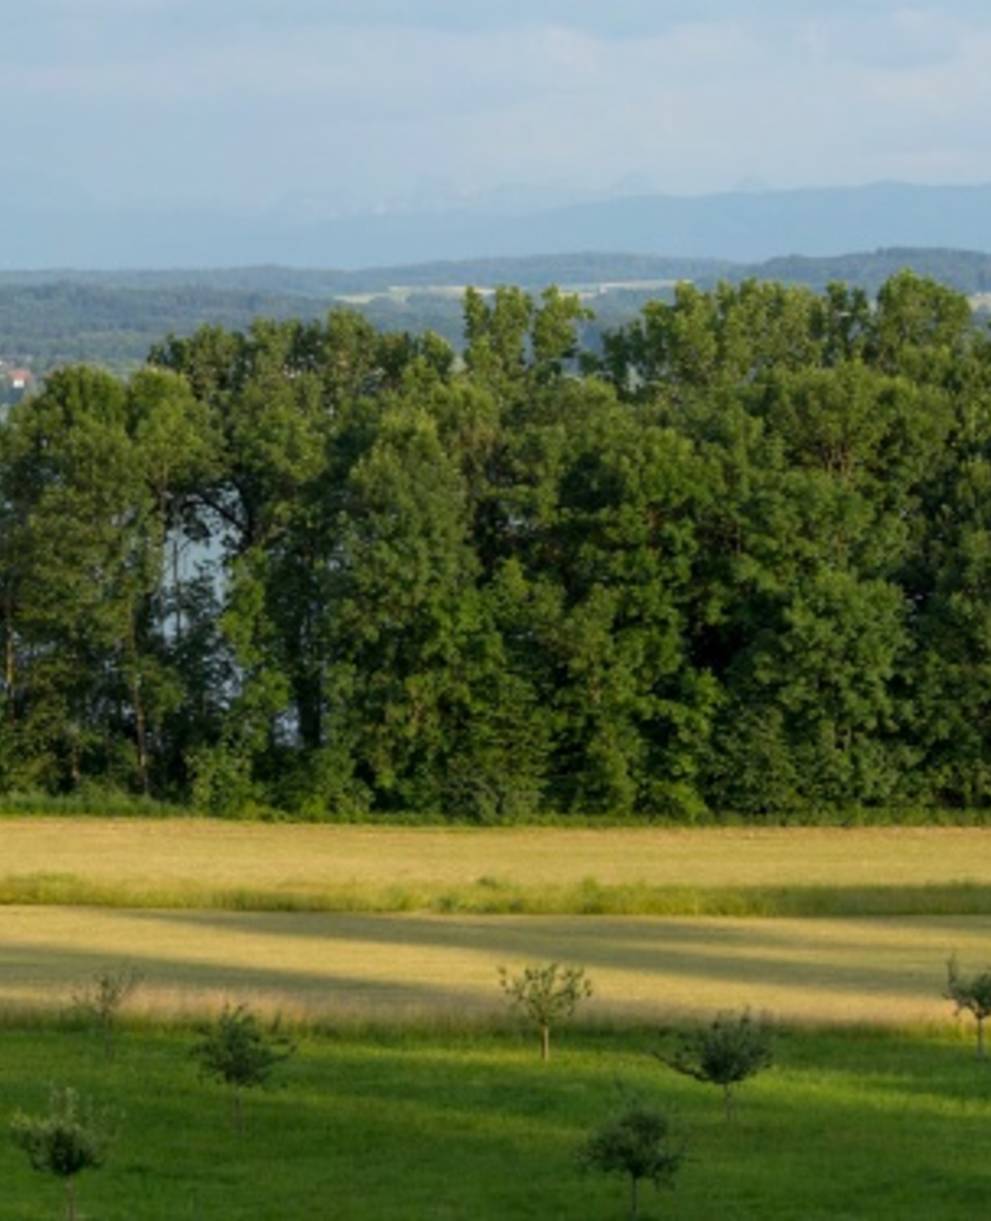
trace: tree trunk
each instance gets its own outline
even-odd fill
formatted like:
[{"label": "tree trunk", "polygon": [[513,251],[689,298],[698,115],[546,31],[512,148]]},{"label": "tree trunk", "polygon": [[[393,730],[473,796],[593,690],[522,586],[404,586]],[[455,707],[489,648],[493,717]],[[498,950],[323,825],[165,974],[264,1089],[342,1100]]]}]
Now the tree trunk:
[{"label": "tree trunk", "polygon": [[135,723],[137,772],[138,780],[142,792],[147,796],[150,790],[147,744],[146,717],[141,688],[141,678],[138,663],[137,641],[133,613],[130,618],[128,647],[130,655],[131,675],[130,687]]},{"label": "tree trunk", "polygon": [[69,731],[69,752],[70,774],[73,788],[77,788],[81,783],[81,767],[77,728],[73,724]]},{"label": "tree trunk", "polygon": [[132,700],[135,718],[136,748],[138,779],[142,792],[146,795],[150,792],[146,726],[144,707],[139,678],[136,674],[131,683]]},{"label": "tree trunk", "polygon": [[723,1086],[724,1115],[727,1121],[731,1121],[734,1113],[733,1106],[732,1087],[728,1084]]},{"label": "tree trunk", "polygon": [[182,632],[181,576],[180,571],[180,553],[178,536],[173,536],[171,552],[172,566],[173,597],[175,609],[174,622],[174,631],[175,635],[174,646],[178,647]]},{"label": "tree trunk", "polygon": [[630,1213],[631,1221],[637,1221],[639,1214],[638,1207],[639,1203],[638,1196],[638,1180],[636,1176],[631,1175]]},{"label": "tree trunk", "polygon": [[304,747],[309,750],[317,750],[323,744],[323,678],[321,670],[312,670],[298,672],[293,679],[293,684],[300,738]]},{"label": "tree trunk", "polygon": [[544,1062],[550,1060],[550,1027],[547,1024],[541,1025],[541,1057]]},{"label": "tree trunk", "polygon": [[8,597],[5,604],[4,621],[5,636],[4,657],[4,685],[7,704],[6,708],[8,720],[12,722],[16,719],[14,699],[14,693],[16,674],[12,600]]},{"label": "tree trunk", "polygon": [[977,1017],[977,1052],[978,1058],[984,1059],[986,1054],[985,1048],[984,1033],[984,1016]]},{"label": "tree trunk", "polygon": [[72,1177],[66,1178],[66,1221],[77,1221],[77,1211],[76,1204],[75,1183]]}]

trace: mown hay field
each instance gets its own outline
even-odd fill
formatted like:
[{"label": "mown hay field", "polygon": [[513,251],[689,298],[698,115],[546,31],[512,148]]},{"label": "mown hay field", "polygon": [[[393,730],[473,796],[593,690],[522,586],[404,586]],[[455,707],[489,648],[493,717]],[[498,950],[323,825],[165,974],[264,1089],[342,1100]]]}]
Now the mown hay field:
[{"label": "mown hay field", "polygon": [[74,987],[106,964],[131,963],[145,978],[131,1008],[158,1016],[188,1016],[241,1000],[259,1010],[302,1020],[485,1024],[502,1011],[496,969],[552,960],[585,966],[596,988],[582,1015],[590,1022],[652,1022],[750,1005],[789,1022],[912,1025],[948,1022],[951,1010],[943,997],[946,958],[955,951],[966,968],[991,959],[991,918],[798,920],[678,919],[594,917],[441,917],[429,915],[348,915],[313,913],[246,913],[9,906],[0,909],[0,1006],[52,1008],[67,1005]]},{"label": "mown hay field", "polygon": [[85,818],[18,818],[0,820],[0,903],[90,903],[101,905],[275,910],[492,912],[519,913],[782,915],[991,914],[991,830],[978,828],[746,828],[569,830],[561,828],[449,829],[241,824],[190,819],[144,821]]},{"label": "mown hay field", "polygon": [[351,881],[375,884],[440,882],[465,884],[485,875],[538,884],[567,884],[592,876],[604,884],[648,882],[707,886],[813,884],[848,885],[938,883],[965,878],[991,883],[991,828],[908,827],[862,828],[661,828],[570,829],[530,827],[495,829],[237,823],[202,819],[13,818],[0,821],[0,873],[65,872],[100,880],[312,888]]},{"label": "mown hay field", "polygon": [[[232,1000],[306,1019],[487,1023],[501,1011],[496,969],[555,959],[587,967],[597,992],[584,1014],[588,1021],[653,1021],[749,1005],[789,1021],[909,1025],[946,1022],[945,961],[954,951],[968,970],[991,958],[991,909],[980,905],[991,892],[991,832],[974,829],[451,830],[253,825],[176,819],[165,822],[55,818],[0,820],[0,1004],[53,1009],[65,1004],[74,987],[100,967],[129,961],[146,977],[133,1005],[157,1016],[197,1014]],[[688,895],[704,913],[706,896],[783,894],[846,899],[855,912],[867,895],[882,900],[865,915],[818,919],[718,916],[609,915],[594,906],[611,888],[638,901],[653,894]],[[459,886],[499,899],[562,897],[558,914],[482,914],[458,908]],[[276,910],[287,895],[348,897],[338,911]],[[931,914],[945,896],[978,898],[977,913]],[[908,916],[874,915],[899,895],[917,896],[921,912]],[[443,915],[430,910],[430,896],[454,897]],[[71,900],[89,885],[88,907]],[[15,901],[31,884],[31,903]]]}]

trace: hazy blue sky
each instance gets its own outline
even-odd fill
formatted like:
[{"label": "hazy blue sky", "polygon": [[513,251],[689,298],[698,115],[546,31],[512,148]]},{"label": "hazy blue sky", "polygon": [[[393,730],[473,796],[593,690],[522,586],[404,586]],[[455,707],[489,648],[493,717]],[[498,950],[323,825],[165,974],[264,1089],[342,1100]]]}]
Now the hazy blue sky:
[{"label": "hazy blue sky", "polygon": [[44,198],[82,205],[183,204],[250,211],[279,207],[302,213],[429,204],[521,186],[545,192],[548,200],[619,189],[700,192],[757,184],[775,187],[898,179],[929,183],[991,180],[991,8],[986,0],[908,4],[876,0],[732,2],[728,0],[508,0],[482,4],[460,0],[2,0],[4,65],[0,78],[0,146],[4,150],[5,188],[25,203]]}]

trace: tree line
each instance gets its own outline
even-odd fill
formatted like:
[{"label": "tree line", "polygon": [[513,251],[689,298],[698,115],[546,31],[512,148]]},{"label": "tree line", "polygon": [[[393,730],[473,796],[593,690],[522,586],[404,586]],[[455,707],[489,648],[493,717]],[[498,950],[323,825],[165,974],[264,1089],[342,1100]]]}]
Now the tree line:
[{"label": "tree line", "polygon": [[[254,317],[313,320],[356,297],[355,310],[381,330],[435,331],[459,350],[462,339],[461,302],[446,289],[467,284],[517,284],[534,293],[551,283],[596,287],[595,320],[584,324],[581,342],[598,352],[602,332],[630,324],[647,300],[671,294],[658,284],[687,280],[711,290],[720,280],[738,284],[752,278],[801,285],[821,291],[834,279],[874,294],[891,275],[906,267],[965,293],[988,294],[991,289],[991,255],[965,251],[921,248],[891,248],[832,257],[786,257],[748,264],[713,259],[589,253],[467,260],[349,271],[278,267],[153,271],[0,271],[0,357],[31,367],[39,375],[66,363],[89,362],[126,376],[142,365],[150,346],[167,333],[188,336],[206,321],[234,331],[247,328]],[[985,321],[987,302],[972,302]]]},{"label": "tree line", "polygon": [[321,321],[257,321],[244,334],[213,326],[161,343],[127,382],[87,366],[62,367],[0,423],[0,791],[131,790],[225,814],[268,808],[311,819],[411,812],[495,822],[541,813],[694,818],[716,809],[757,817],[850,806],[987,806],[991,789],[991,348],[960,294],[906,272],[888,280],[876,297],[835,283],[822,293],[767,283],[678,288],[673,302],[652,302],[594,352],[578,350],[585,309],[555,288],[536,298],[516,288],[465,295],[463,354],[433,334],[380,333],[356,314],[336,310]]}]

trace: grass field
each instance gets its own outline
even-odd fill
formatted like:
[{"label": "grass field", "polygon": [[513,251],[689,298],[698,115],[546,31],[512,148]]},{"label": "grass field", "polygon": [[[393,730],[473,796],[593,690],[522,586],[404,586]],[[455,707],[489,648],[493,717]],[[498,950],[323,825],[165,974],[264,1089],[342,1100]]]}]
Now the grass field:
[{"label": "grass field", "polygon": [[[954,1023],[943,993],[946,958],[956,951],[966,972],[991,962],[991,831],[960,829],[451,830],[242,825],[191,820],[31,819],[0,819],[0,1130],[13,1108],[43,1109],[48,1082],[68,1082],[120,1109],[125,1117],[111,1164],[81,1183],[82,1214],[90,1221],[286,1221],[307,1216],[349,1221],[607,1221],[625,1216],[624,1184],[580,1176],[573,1150],[631,1087],[671,1114],[690,1156],[676,1192],[647,1198],[646,1216],[700,1221],[971,1218],[986,1211],[991,1185],[986,1149],[991,1123],[991,1064],[977,1064],[967,1022]],[[780,1028],[776,1068],[744,1088],[739,1122],[727,1127],[716,1092],[669,1072],[650,1055],[663,1024],[745,1006],[770,1013]],[[250,1099],[248,1133],[235,1137],[220,1090],[196,1076],[189,1022],[238,1001],[287,1019],[301,1041],[281,1088]],[[553,1062],[542,1067],[532,1035],[518,1031],[504,1009],[495,971],[553,959],[586,967],[596,991],[572,1025],[555,1032]],[[125,963],[141,971],[117,1062],[102,1064],[97,1039],[70,1020],[72,994],[100,969]],[[58,1215],[59,1187],[32,1174],[16,1150],[0,1137],[0,1219],[41,1221]]]},{"label": "grass field", "polygon": [[[618,1221],[625,1216],[625,1184],[578,1173],[574,1147],[618,1105],[620,1083],[669,1113],[690,1157],[673,1193],[645,1193],[644,1217],[707,1221],[878,1221],[958,1221],[985,1214],[991,1189],[986,1137],[991,1125],[991,1069],[977,1065],[968,1046],[951,1038],[832,1032],[784,1033],[778,1040],[776,1067],[742,1088],[737,1120],[727,1126],[715,1091],[666,1071],[650,1055],[654,1036],[634,1029],[621,1035],[574,1031],[560,1039],[556,1059],[542,1067],[531,1043],[513,1035],[469,1034],[444,1039],[413,1033],[303,1038],[297,1057],[284,1067],[279,1088],[249,1098],[245,1136],[234,1135],[220,1088],[199,1080],[189,1054],[193,1033],[151,1029],[125,1032],[116,1063],[105,1068],[91,1035],[42,1026],[3,1028],[4,1108],[42,1109],[48,1080],[66,1081],[121,1110],[125,1117],[108,1166],[80,1180],[81,1213],[92,1221],[282,1221],[307,1217],[354,1221]],[[0,1141],[1,1215],[20,1221],[49,1221],[59,1215],[60,1188],[32,1172],[8,1141]]]},{"label": "grass field", "polygon": [[305,911],[432,911],[442,913],[797,916],[894,915],[991,915],[991,828],[738,828],[569,830],[557,828],[435,829],[236,824],[192,819],[142,821],[87,818],[0,819],[0,903]]},{"label": "grass field", "polygon": [[463,1022],[484,1021],[501,1008],[496,969],[555,959],[586,966],[597,991],[585,1014],[592,1021],[644,1021],[748,1005],[795,1022],[874,1023],[900,1026],[948,1022],[951,1010],[942,997],[947,956],[956,950],[966,971],[985,966],[991,956],[991,918],[779,920],[293,914],[9,907],[0,909],[0,1004],[51,1008],[67,1003],[73,988],[99,967],[127,961],[141,970],[146,980],[132,1002],[136,1011],[163,1016],[209,1011],[228,1000],[243,1000],[262,1010],[304,1019]]}]

